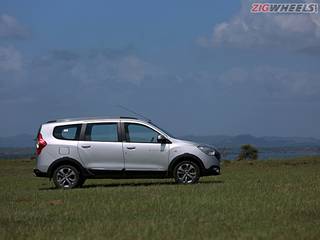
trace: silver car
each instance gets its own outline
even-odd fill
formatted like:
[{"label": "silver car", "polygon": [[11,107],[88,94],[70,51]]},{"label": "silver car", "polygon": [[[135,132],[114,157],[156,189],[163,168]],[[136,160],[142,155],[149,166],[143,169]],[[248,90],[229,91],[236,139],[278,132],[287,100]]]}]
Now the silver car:
[{"label": "silver car", "polygon": [[61,188],[72,188],[82,186],[87,178],[162,178],[173,177],[177,183],[189,184],[196,183],[201,176],[220,175],[220,154],[216,149],[210,146],[182,140],[173,137],[165,131],[150,122],[130,117],[120,117],[118,118],[97,118],[53,120],[41,125],[37,136],[36,155],[36,166],[34,170],[35,176],[52,178],[56,187]]}]

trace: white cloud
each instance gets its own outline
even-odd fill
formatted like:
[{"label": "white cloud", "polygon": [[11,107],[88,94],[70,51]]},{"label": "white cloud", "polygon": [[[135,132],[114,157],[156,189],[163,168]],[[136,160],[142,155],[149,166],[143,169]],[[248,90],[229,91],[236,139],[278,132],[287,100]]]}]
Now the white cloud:
[{"label": "white cloud", "polygon": [[138,84],[144,79],[147,74],[148,64],[140,59],[134,56],[128,56],[124,58],[119,62],[112,66],[116,69],[117,74],[117,78],[121,81],[130,81],[134,83]]},{"label": "white cloud", "polygon": [[29,35],[29,31],[20,23],[13,17],[6,14],[2,14],[1,16],[0,14],[0,38],[15,39],[24,38],[28,36]]},{"label": "white cloud", "polygon": [[72,76],[79,79],[82,83],[103,82],[126,82],[138,85],[144,80],[148,78],[152,78],[157,75],[161,74],[160,70],[151,64],[132,54],[116,56],[116,57],[103,54],[95,54],[91,55],[89,59],[85,57],[83,58],[79,58],[73,65],[70,70]]},{"label": "white cloud", "polygon": [[0,72],[16,72],[22,70],[23,64],[22,56],[21,55],[19,51],[13,47],[1,47],[0,45]]},{"label": "white cloud", "polygon": [[250,12],[250,7],[252,3],[258,1],[248,0],[243,0],[241,8],[238,14],[228,21],[222,22],[214,26],[213,32],[212,36],[206,39],[206,41],[202,39],[201,43],[205,42],[209,43],[206,45],[215,46],[250,47],[282,47],[295,50],[298,50],[310,47],[320,46],[320,14],[271,14],[265,13],[255,14]]},{"label": "white cloud", "polygon": [[219,76],[218,78],[218,82],[227,88],[232,88],[236,89],[240,87],[248,89],[254,93],[263,94],[269,96],[278,98],[295,97],[315,97],[320,95],[320,85],[319,76],[317,73],[304,71],[297,71],[267,66],[261,66],[253,69],[236,68],[232,68]]},{"label": "white cloud", "polygon": [[41,94],[47,97],[49,96],[53,99],[57,99],[61,96],[78,96],[77,92],[88,92],[92,95],[103,92],[102,96],[119,96],[126,92],[131,92],[162,80],[165,72],[157,67],[128,50],[124,49],[117,50],[109,49],[84,50],[80,51],[60,50],[51,51],[47,54],[37,57],[32,60],[25,56],[23,57],[18,50],[13,47],[0,47],[0,91],[0,99],[9,99],[16,98],[20,93],[25,96],[31,94],[30,99],[32,96],[33,89],[41,87]]}]

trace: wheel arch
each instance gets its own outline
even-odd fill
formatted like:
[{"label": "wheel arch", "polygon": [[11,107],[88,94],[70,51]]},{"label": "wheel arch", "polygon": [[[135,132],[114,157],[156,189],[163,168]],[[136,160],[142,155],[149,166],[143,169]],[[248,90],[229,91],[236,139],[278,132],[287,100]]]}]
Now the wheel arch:
[{"label": "wheel arch", "polygon": [[68,157],[62,157],[64,158],[60,158],[51,163],[51,164],[48,169],[47,174],[49,178],[52,178],[54,172],[56,168],[62,165],[70,165],[78,169],[79,171],[82,176],[86,176],[89,174],[86,169],[82,166],[80,162],[72,158]]},{"label": "wheel arch", "polygon": [[205,169],[204,165],[201,160],[201,159],[196,156],[192,154],[186,153],[183,154],[178,156],[173,159],[170,163],[168,168],[168,172],[169,176],[173,177],[173,171],[176,165],[183,161],[187,161],[185,160],[191,161],[195,163],[199,166],[200,171],[200,175],[202,175],[204,169]]}]

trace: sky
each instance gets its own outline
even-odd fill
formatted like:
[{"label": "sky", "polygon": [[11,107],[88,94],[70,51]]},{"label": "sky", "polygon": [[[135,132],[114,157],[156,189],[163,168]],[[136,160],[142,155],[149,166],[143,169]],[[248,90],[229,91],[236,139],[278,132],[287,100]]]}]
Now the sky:
[{"label": "sky", "polygon": [[[253,1],[171,0],[152,1],[148,0],[127,1],[123,0],[70,0],[66,1],[32,0],[25,1],[13,0],[0,0],[0,137],[10,136],[25,133],[34,135],[41,123],[58,118],[101,116],[132,116],[118,105],[124,106],[142,114],[175,135],[227,135],[250,134],[257,136],[291,136],[320,138],[320,67],[320,14],[302,14],[250,13],[250,7]],[[266,1],[271,2],[291,2],[287,1]]]}]

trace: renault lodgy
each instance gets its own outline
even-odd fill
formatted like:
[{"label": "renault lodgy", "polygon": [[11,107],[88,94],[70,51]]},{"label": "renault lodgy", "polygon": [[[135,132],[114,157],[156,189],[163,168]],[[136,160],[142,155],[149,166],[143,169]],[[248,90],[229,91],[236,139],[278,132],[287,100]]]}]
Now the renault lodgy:
[{"label": "renault lodgy", "polygon": [[201,176],[220,175],[220,154],[216,149],[210,146],[198,144],[193,142],[176,139],[165,131],[148,121],[127,117],[107,118],[67,119],[50,121],[41,125],[37,136],[36,153],[36,167],[33,172],[39,177],[47,177],[53,180],[56,187],[61,188],[81,187],[87,178],[162,178],[173,177],[177,183],[188,184],[196,183]]}]

